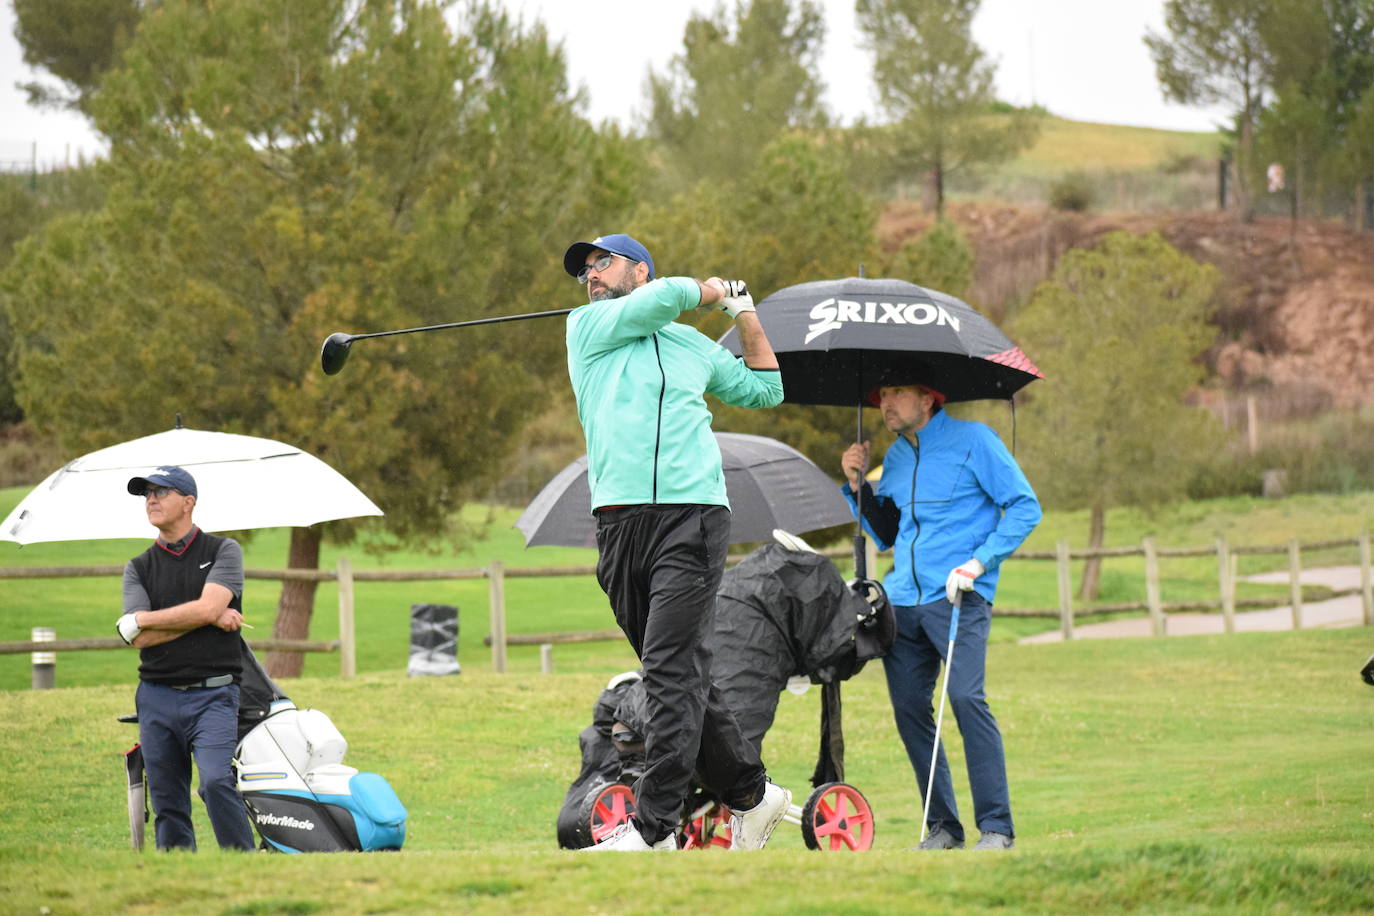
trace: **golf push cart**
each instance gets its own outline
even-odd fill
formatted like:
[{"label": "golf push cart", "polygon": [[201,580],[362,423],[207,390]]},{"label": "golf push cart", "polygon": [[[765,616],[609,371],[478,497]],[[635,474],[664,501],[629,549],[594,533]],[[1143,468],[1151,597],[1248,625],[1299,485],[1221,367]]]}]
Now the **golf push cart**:
[{"label": "golf push cart", "polygon": [[[264,850],[292,853],[305,852],[399,850],[405,839],[407,812],[384,777],[342,764],[348,743],[325,713],[314,709],[298,709],[267,674],[245,642],[240,641],[243,658],[237,748],[234,760],[241,795]],[[141,747],[137,745],[125,754],[129,789],[129,816],[133,848],[141,850],[148,817]],[[121,717],[121,721],[137,722],[137,714]]]},{"label": "golf push cart", "polygon": [[[718,591],[715,628],[707,639],[713,654],[712,677],[746,737],[758,749],[775,716],[779,695],[791,679],[802,677],[823,687],[819,757],[811,779],[813,790],[802,805],[793,804],[784,819],[799,826],[808,849],[867,851],[874,839],[874,815],[864,795],[844,778],[840,684],[890,648],[895,629],[892,609],[879,582],[861,579],[846,584],[832,562],[789,533],[774,531],[776,543],[762,546],[725,573]],[[634,813],[633,784],[644,770],[645,694],[640,672],[627,672],[612,679],[594,703],[593,722],[580,733],[582,770],[569,789],[557,819],[557,839],[562,848],[577,849],[594,845]],[[678,841],[681,849],[729,848],[730,810],[704,788],[696,789],[686,803]]]}]

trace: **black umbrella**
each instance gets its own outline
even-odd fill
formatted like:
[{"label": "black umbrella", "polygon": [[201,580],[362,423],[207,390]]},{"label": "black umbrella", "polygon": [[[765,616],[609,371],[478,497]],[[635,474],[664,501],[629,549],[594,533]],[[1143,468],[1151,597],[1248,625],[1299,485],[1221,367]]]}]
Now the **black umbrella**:
[{"label": "black umbrella", "polygon": [[[786,403],[858,407],[857,441],[863,441],[862,407],[869,404],[868,394],[882,383],[918,381],[942,393],[949,402],[988,399],[1011,399],[1016,391],[1043,375],[997,327],[964,302],[946,294],[897,279],[853,277],[791,285],[768,296],[757,305],[757,315],[779,361]],[[859,580],[866,575],[861,533],[855,535],[855,565]],[[737,332],[732,328],[717,341],[732,353],[742,354]]]},{"label": "black umbrella", "polygon": [[[770,541],[775,527],[796,534],[851,522],[853,517],[834,480],[797,450],[768,437],[731,433],[714,433],[722,455],[727,494],[732,510],[731,543]],[[591,514],[590,493],[587,481],[587,460],[585,454],[565,468],[537,494],[516,523],[528,546],[549,545],[595,547],[595,520]]]},{"label": "black umbrella", "polygon": [[[756,312],[780,363],[786,403],[863,407],[869,392],[895,371],[941,392],[949,402],[988,399],[1010,399],[1017,390],[1043,375],[998,328],[967,304],[951,296],[901,280],[854,277],[788,286],[760,301]],[[732,327],[718,342],[737,356],[741,351],[737,332]]]}]

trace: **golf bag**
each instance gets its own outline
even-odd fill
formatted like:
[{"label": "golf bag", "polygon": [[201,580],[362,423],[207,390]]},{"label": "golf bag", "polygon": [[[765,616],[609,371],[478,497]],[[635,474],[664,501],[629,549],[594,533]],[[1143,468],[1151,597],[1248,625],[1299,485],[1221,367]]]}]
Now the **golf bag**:
[{"label": "golf bag", "polygon": [[284,852],[399,850],[404,843],[407,812],[386,780],[376,773],[363,772],[342,763],[348,744],[327,715],[316,709],[300,709],[278,689],[244,643],[239,742],[236,756],[239,788],[253,824],[262,839],[262,848]]}]

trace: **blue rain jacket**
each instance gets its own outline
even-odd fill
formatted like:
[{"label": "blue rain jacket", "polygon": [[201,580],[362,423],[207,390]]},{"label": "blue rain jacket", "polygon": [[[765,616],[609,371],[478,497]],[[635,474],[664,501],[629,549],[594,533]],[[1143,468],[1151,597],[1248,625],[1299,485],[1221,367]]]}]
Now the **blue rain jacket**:
[{"label": "blue rain jacket", "polygon": [[757,408],[777,406],[784,394],[779,370],[754,370],[693,327],[672,320],[700,304],[700,289],[695,279],[678,277],[653,280],[622,297],[583,305],[568,315],[566,336],[569,374],[586,440],[591,508],[616,505],[693,504],[729,506],[719,449],[711,429],[712,416],[702,396],[707,392],[729,404]]},{"label": "blue rain jacket", "polygon": [[[914,606],[944,599],[948,573],[972,557],[978,559],[987,571],[975,580],[973,588],[991,604],[994,600],[1001,562],[1018,548],[1042,517],[1039,501],[1016,462],[993,430],[981,423],[953,419],[942,409],[916,434],[917,446],[900,436],[886,452],[876,493],[865,483],[864,527],[882,549],[892,548],[894,566],[883,581],[892,604]],[[857,500],[846,482],[840,489],[857,515]]]}]

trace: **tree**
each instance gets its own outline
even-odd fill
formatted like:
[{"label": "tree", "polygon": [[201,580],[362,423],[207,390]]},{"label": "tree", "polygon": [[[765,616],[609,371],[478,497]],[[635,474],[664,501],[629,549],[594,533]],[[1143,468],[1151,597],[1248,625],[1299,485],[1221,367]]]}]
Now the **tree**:
[{"label": "tree", "polygon": [[1261,112],[1256,145],[1261,154],[1256,165],[1275,160],[1287,166],[1296,217],[1304,210],[1304,199],[1321,193],[1323,188],[1349,189],[1370,176],[1371,170],[1364,166],[1365,150],[1354,126],[1363,97],[1374,85],[1374,6],[1366,0],[1274,0],[1265,24],[1264,39],[1271,52],[1276,100]]},{"label": "tree", "polygon": [[24,52],[25,62],[58,78],[65,88],[65,92],[37,83],[24,84],[32,104],[82,109],[87,99],[94,94],[103,75],[117,63],[120,54],[131,38],[141,18],[144,0],[14,0],[15,34]]},{"label": "tree", "polygon": [[819,78],[818,60],[824,33],[821,5],[809,0],[772,0],[736,0],[732,18],[722,3],[711,15],[694,13],[684,30],[683,49],[662,73],[651,73],[646,84],[651,109],[644,126],[648,137],[659,145],[671,180],[670,187],[680,189],[704,179],[734,179],[752,169],[762,149],[789,128],[823,126],[827,120],[821,100],[825,85]]},{"label": "tree", "polygon": [[[99,212],[60,219],[23,244],[0,284],[17,339],[19,400],[34,423],[57,432],[68,447],[84,449],[167,428],[178,411],[191,425],[266,436],[298,444],[344,473],[382,506],[389,540],[439,546],[466,536],[455,511],[494,483],[524,421],[540,412],[547,385],[561,385],[562,324],[553,321],[399,338],[355,351],[345,375],[325,378],[318,368],[319,343],[332,330],[404,327],[518,311],[573,297],[559,261],[565,245],[604,214],[627,205],[631,167],[615,135],[597,135],[577,113],[559,52],[538,26],[526,32],[480,1],[464,6],[456,31],[445,22],[443,4],[421,0],[331,0],[308,4],[242,0],[207,7],[196,0],[168,0],[150,13],[90,104],[98,127],[111,141],[106,205]],[[314,583],[290,582],[283,589],[274,636],[304,638],[313,608]],[[346,543],[363,525],[348,521],[292,531],[289,566],[315,566],[323,534]],[[268,662],[274,676],[299,673],[300,656],[272,654]]]},{"label": "tree", "polygon": [[[1104,237],[1094,250],[1072,250],[1061,259],[1051,279],[1040,286],[1017,322],[1018,337],[1046,376],[1028,394],[1023,459],[1030,479],[1044,502],[1061,509],[1091,509],[1090,548],[1103,546],[1106,508],[1114,506],[1151,507],[1183,495],[1191,468],[1222,439],[1211,413],[1183,405],[1184,394],[1204,376],[1199,358],[1216,335],[1208,321],[1218,280],[1216,269],[1184,256],[1157,234],[1141,237],[1117,231]],[[1088,561],[1081,593],[1090,600],[1096,597],[1100,561]]]},{"label": "tree", "polygon": [[856,13],[865,48],[874,54],[874,76],[882,106],[894,123],[886,134],[892,163],[899,170],[929,172],[936,215],[943,216],[946,178],[963,169],[1005,161],[1032,142],[1038,130],[1038,115],[1025,109],[994,113],[997,103],[993,90],[994,67],[971,37],[971,25],[979,0],[857,0]]},{"label": "tree", "polygon": [[1155,62],[1157,77],[1167,99],[1185,104],[1225,104],[1233,107],[1237,124],[1237,212],[1247,221],[1253,214],[1250,185],[1255,168],[1254,139],[1256,123],[1263,105],[1263,93],[1272,79],[1273,57],[1264,39],[1264,30],[1273,0],[1167,0],[1165,7],[1166,36],[1147,31],[1144,40]]}]

